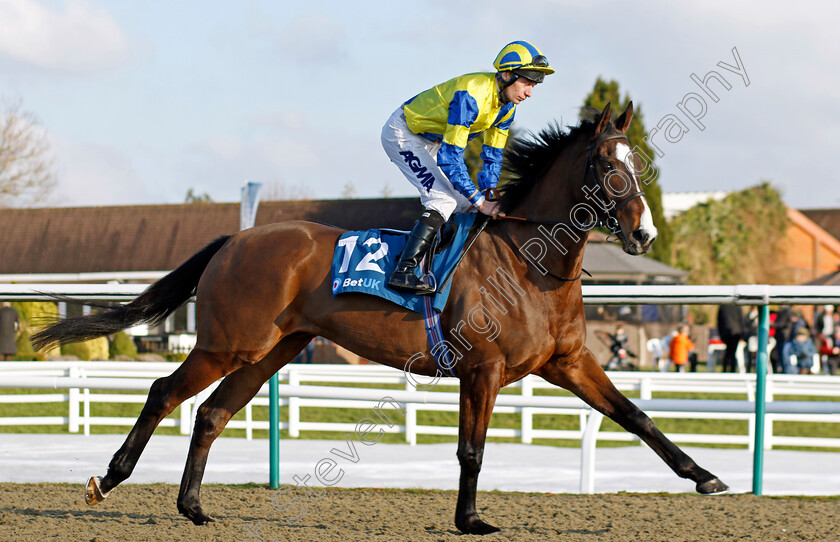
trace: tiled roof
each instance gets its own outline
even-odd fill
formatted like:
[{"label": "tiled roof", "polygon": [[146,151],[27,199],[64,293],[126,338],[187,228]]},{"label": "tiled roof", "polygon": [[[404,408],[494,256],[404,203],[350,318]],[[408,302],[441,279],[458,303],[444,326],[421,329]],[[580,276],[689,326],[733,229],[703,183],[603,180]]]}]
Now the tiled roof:
[{"label": "tiled roof", "polygon": [[[239,227],[239,203],[193,203],[193,204],[23,209],[3,209],[0,213],[0,229],[3,233],[0,245],[0,274],[27,273],[72,273],[114,271],[160,271],[172,269],[219,235],[235,233]],[[378,199],[266,202],[259,203],[256,225],[299,219],[326,223],[349,229],[366,229],[378,226],[409,230],[422,209],[417,198]]]},{"label": "tiled roof", "polygon": [[[4,209],[0,213],[0,230],[4,233],[0,246],[0,274],[127,272],[138,271],[167,271],[173,269],[218,236],[236,232],[239,227],[239,203],[194,203],[190,204],[60,208]],[[292,220],[307,220],[329,224],[348,229],[367,229],[377,227],[410,230],[422,209],[417,198],[287,201],[266,201],[259,204],[256,225]],[[626,257],[616,248],[612,256],[598,256],[598,263],[589,271],[642,274],[652,265],[663,265],[648,259]],[[587,261],[604,251],[594,246],[607,238],[602,232],[590,231],[589,239],[594,242],[586,252]],[[672,271],[662,270],[656,274],[678,274],[682,272],[663,266]],[[628,267],[625,261],[631,261],[634,266]]]},{"label": "tiled roof", "polygon": [[840,209],[802,209],[800,212],[834,237],[840,240]]},{"label": "tiled roof", "polygon": [[616,278],[620,276],[625,280],[649,281],[656,277],[666,278],[666,282],[683,282],[688,273],[647,257],[630,255],[624,252],[617,243],[589,242],[584,253],[583,268],[593,275],[593,279]]}]

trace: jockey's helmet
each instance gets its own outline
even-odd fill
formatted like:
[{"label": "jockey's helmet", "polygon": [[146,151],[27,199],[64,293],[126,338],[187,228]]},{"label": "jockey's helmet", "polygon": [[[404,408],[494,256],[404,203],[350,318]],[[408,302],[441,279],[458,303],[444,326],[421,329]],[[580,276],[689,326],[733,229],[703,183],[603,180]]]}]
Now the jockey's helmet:
[{"label": "jockey's helmet", "polygon": [[507,71],[512,71],[514,76],[506,84],[511,84],[520,76],[537,83],[541,83],[546,75],[554,74],[555,70],[551,68],[547,59],[536,47],[525,41],[515,41],[506,45],[498,54],[493,64],[499,73]]}]

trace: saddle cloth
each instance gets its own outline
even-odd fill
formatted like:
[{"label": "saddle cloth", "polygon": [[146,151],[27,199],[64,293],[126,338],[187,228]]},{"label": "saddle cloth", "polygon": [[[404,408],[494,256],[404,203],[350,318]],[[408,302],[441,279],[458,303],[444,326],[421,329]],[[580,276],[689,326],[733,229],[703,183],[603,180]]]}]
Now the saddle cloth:
[{"label": "saddle cloth", "polygon": [[[343,234],[336,243],[331,270],[333,296],[350,292],[374,295],[393,302],[412,311],[424,314],[424,296],[418,296],[412,293],[393,290],[387,286],[387,281],[395,267],[406,241],[406,235],[387,230],[371,229],[363,231],[350,231]],[[451,242],[435,255],[432,261],[432,272],[440,290],[433,295],[432,306],[438,312],[443,311],[452,283],[448,278],[461,254],[476,217],[475,213],[454,214],[449,223],[455,227]]]}]

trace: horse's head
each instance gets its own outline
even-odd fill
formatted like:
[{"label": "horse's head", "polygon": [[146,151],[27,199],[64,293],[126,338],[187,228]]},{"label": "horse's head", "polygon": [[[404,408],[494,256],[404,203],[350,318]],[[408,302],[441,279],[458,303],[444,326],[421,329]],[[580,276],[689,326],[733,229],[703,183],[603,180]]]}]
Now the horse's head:
[{"label": "horse's head", "polygon": [[615,121],[611,123],[610,104],[606,106],[594,124],[595,128],[586,149],[587,161],[583,187],[587,200],[595,201],[595,208],[602,222],[606,223],[621,240],[624,251],[634,256],[647,253],[658,233],[637,173],[643,171],[640,160],[632,150],[625,134],[632,120],[633,106],[631,102],[626,109]]}]

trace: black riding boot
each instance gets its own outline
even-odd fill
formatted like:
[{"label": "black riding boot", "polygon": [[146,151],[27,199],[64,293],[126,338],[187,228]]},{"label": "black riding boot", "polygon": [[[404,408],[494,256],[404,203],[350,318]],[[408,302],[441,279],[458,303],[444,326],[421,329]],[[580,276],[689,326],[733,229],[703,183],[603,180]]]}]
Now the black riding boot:
[{"label": "black riding boot", "polygon": [[433,210],[427,210],[415,224],[407,239],[399,261],[394,271],[391,275],[388,284],[392,289],[415,292],[419,295],[426,295],[434,293],[434,287],[427,284],[415,275],[415,269],[419,264],[444,222],[443,216]]}]

